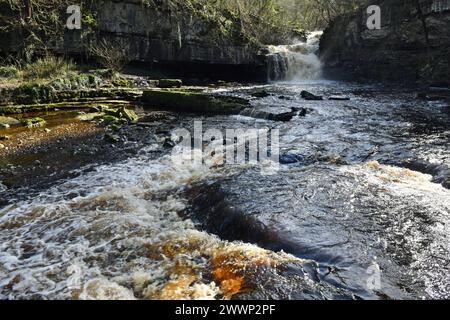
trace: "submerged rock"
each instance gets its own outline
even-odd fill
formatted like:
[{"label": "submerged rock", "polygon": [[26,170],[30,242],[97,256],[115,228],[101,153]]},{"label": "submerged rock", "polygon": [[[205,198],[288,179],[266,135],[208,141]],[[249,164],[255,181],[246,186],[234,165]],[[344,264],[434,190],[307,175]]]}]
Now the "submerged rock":
[{"label": "submerged rock", "polygon": [[169,113],[165,112],[152,112],[148,114],[147,114],[139,119],[139,122],[142,123],[149,123],[164,120],[168,118],[169,117]]},{"label": "submerged rock", "polygon": [[307,91],[302,91],[301,94],[302,98],[306,99],[304,100],[316,101],[323,100],[323,97],[321,96],[316,95],[311,93]]},{"label": "submerged rock", "polygon": [[39,117],[34,117],[36,118],[32,118],[23,120],[23,123],[26,127],[31,128],[35,128],[42,127],[46,125],[46,121],[43,119]]},{"label": "submerged rock", "polygon": [[14,118],[10,117],[8,117],[0,116],[0,128],[9,128],[9,126],[14,125],[20,124],[20,121]]},{"label": "submerged rock", "polygon": [[104,139],[106,142],[113,143],[118,143],[120,141],[120,137],[116,135],[110,133],[106,133],[104,137]]},{"label": "submerged rock", "polygon": [[109,115],[107,114],[102,117],[103,122],[107,124],[117,124],[121,122],[121,120],[119,118],[112,115]]},{"label": "submerged rock", "polygon": [[77,119],[81,121],[92,121],[105,115],[101,112],[92,112],[94,113],[81,114],[77,116]]},{"label": "submerged rock", "polygon": [[178,79],[160,79],[157,86],[160,88],[181,88],[183,84],[182,80]]},{"label": "submerged rock", "polygon": [[311,109],[303,108],[304,107],[300,108],[294,107],[292,109],[293,111],[298,112],[298,116],[301,117],[305,117],[308,113],[312,111]]},{"label": "submerged rock", "polygon": [[265,98],[271,96],[271,95],[268,91],[264,90],[260,90],[262,91],[259,91],[251,93],[251,96],[257,98]]},{"label": "submerged rock", "polygon": [[448,97],[442,94],[441,95],[431,94],[427,92],[421,92],[423,93],[419,93],[417,96],[418,99],[428,101],[437,101],[444,100],[448,99]]},{"label": "submerged rock", "polygon": [[210,114],[239,114],[244,109],[249,106],[249,102],[247,100],[233,97],[213,95],[209,93],[172,90],[145,90],[143,94],[142,101],[150,107],[162,108],[180,112],[188,112]]},{"label": "submerged rock", "polygon": [[259,119],[263,119],[273,121],[279,121],[286,122],[291,121],[294,116],[295,116],[296,112],[289,108],[281,107],[266,107],[264,108],[248,108],[242,111],[240,115]]},{"label": "submerged rock", "polygon": [[124,119],[131,123],[136,123],[139,119],[139,118],[136,113],[132,110],[131,109],[127,109],[124,107],[122,107],[119,112],[120,116]]}]

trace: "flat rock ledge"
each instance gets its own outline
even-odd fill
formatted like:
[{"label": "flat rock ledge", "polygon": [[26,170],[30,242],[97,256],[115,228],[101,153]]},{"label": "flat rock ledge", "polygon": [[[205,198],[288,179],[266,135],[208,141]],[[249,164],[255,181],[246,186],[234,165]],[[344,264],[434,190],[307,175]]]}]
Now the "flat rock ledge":
[{"label": "flat rock ledge", "polygon": [[197,92],[178,90],[149,89],[143,91],[142,101],[145,106],[151,108],[160,108],[172,111],[179,112],[209,114],[221,114],[225,115],[234,114],[238,114],[251,105],[248,100],[240,98],[217,95],[205,92]]}]

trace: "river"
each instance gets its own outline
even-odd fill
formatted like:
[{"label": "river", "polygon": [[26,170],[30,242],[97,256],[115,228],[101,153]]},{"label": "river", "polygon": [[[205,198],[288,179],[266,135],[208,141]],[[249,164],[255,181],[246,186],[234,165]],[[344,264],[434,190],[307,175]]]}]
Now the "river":
[{"label": "river", "polygon": [[[418,100],[414,89],[333,81],[294,79],[262,86],[236,86],[217,89],[222,94],[251,98],[255,91],[264,90],[268,95],[251,101],[256,108],[308,110],[305,116],[296,115],[290,122],[278,122],[242,116],[187,116],[174,119],[174,127],[192,129],[194,121],[202,121],[204,129],[263,128],[280,129],[281,170],[271,175],[261,175],[260,164],[227,166],[180,164],[181,153],[174,152],[155,157],[159,144],[146,146],[138,153],[119,163],[100,165],[73,178],[68,178],[49,188],[9,204],[0,209],[0,299],[436,299],[450,299],[450,190],[444,187],[450,164],[450,112],[444,103]],[[305,101],[300,94],[304,90],[327,97],[337,95],[350,97],[350,101]]]}]

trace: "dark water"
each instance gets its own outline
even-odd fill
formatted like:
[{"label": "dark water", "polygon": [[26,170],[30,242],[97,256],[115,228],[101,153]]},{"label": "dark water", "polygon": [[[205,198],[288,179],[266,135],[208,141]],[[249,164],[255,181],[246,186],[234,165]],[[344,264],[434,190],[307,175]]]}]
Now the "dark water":
[{"label": "dark water", "polygon": [[[121,163],[97,168],[42,192],[38,197],[16,203],[0,210],[0,298],[118,299],[123,298],[172,299],[228,298],[243,299],[358,299],[450,298],[449,264],[450,236],[450,191],[446,188],[450,163],[450,112],[444,103],[419,101],[414,90],[320,81],[278,84],[263,87],[271,96],[251,101],[256,108],[292,108],[309,110],[306,116],[296,116],[291,122],[275,122],[241,116],[189,117],[177,119],[176,127],[191,129],[195,120],[202,120],[204,129],[261,128],[280,128],[281,170],[274,175],[262,175],[259,165],[212,166],[187,164],[178,153],[156,159],[150,156],[162,146],[158,143],[144,148],[136,155]],[[351,101],[304,101],[300,95],[303,89],[325,96],[348,95]],[[261,88],[244,87],[218,90],[224,94],[248,97]]]}]

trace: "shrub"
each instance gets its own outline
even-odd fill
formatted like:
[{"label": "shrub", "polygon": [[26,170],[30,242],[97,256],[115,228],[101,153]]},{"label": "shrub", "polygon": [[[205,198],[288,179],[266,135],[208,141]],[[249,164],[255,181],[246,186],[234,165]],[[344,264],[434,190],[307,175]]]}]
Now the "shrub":
[{"label": "shrub", "polygon": [[0,67],[0,77],[9,78],[13,78],[18,77],[19,73],[19,70],[14,66],[3,66],[5,67]]},{"label": "shrub", "polygon": [[112,71],[113,73],[122,71],[123,68],[129,61],[127,53],[126,45],[122,43],[118,42],[110,42],[105,40],[100,40],[97,44],[90,46],[90,51],[91,55],[95,58],[100,65],[107,69]]},{"label": "shrub", "polygon": [[24,66],[23,71],[23,75],[24,79],[31,80],[53,78],[61,77],[65,75],[69,72],[75,70],[75,64],[71,60],[67,60],[59,57],[47,56],[47,57],[39,59],[34,62],[28,64]]}]

